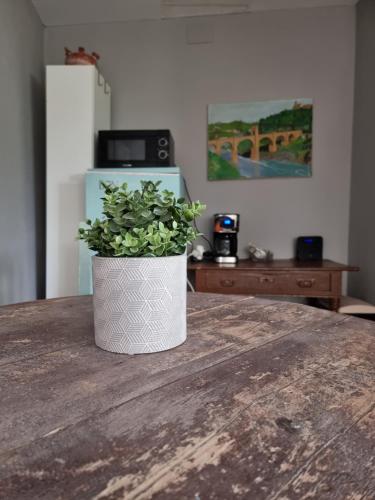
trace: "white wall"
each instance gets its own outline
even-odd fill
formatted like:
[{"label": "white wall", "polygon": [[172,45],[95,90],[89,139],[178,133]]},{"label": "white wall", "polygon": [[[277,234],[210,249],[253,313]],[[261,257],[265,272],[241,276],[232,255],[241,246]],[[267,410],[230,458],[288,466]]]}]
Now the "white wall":
[{"label": "white wall", "polygon": [[[210,231],[211,215],[218,211],[238,211],[241,215],[241,229],[239,243],[242,255],[249,240],[272,249],[277,257],[291,257],[293,252],[293,238],[301,234],[321,234],[325,239],[325,257],[347,261],[353,91],[355,9],[350,7],[278,11],[198,19],[117,23],[47,28],[45,39],[46,63],[51,64],[63,62],[63,47],[75,48],[79,45],[101,53],[100,68],[112,86],[112,118],[114,128],[170,128],[175,138],[177,162],[182,167],[193,197],[208,203],[207,213],[200,225],[206,231]],[[315,103],[313,165],[313,177],[305,179],[270,179],[208,182],[206,173],[207,103],[312,97]],[[187,45],[186,40],[186,26],[205,22],[214,33],[214,43]]]},{"label": "white wall", "polygon": [[43,295],[44,281],[44,123],[43,27],[29,0],[0,0],[0,304],[29,300]]},{"label": "white wall", "polygon": [[349,282],[349,294],[358,297],[375,304],[375,237],[374,226],[375,204],[375,169],[373,157],[374,146],[375,86],[375,2],[371,0],[360,0],[357,12],[356,76],[355,83],[355,108],[353,142],[353,162],[351,200],[350,239],[350,260],[361,267],[360,273],[352,273]]}]

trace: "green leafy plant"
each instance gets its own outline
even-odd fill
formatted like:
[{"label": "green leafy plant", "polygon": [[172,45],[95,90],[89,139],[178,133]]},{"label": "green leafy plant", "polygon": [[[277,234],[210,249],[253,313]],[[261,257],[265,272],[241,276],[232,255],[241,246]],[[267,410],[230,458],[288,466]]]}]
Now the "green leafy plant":
[{"label": "green leafy plant", "polygon": [[126,183],[119,186],[109,183],[101,182],[101,186],[104,190],[103,205],[103,220],[86,221],[88,228],[80,228],[78,238],[85,241],[90,249],[96,251],[99,256],[106,257],[149,257],[179,255],[184,253],[187,244],[192,242],[199,234],[193,225],[196,217],[200,216],[206,207],[198,201],[190,203],[186,203],[184,198],[176,199],[173,193],[166,190],[159,192],[160,182],[142,181],[140,190],[129,191]]}]

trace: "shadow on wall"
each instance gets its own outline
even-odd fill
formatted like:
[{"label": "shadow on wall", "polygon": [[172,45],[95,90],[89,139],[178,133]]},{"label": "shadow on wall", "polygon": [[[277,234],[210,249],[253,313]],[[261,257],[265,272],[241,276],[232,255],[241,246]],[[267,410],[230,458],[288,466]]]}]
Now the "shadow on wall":
[{"label": "shadow on wall", "polygon": [[22,281],[20,273],[16,269],[17,265],[13,255],[6,255],[2,252],[1,256],[0,279],[0,305],[7,304],[15,297],[16,297],[20,290],[22,290]]},{"label": "shadow on wall", "polygon": [[86,220],[85,215],[84,198],[82,194],[84,191],[84,174],[78,174],[69,176],[68,182],[60,183],[59,190],[59,201],[58,224],[61,234],[66,236],[60,241],[59,256],[60,268],[54,273],[56,277],[58,286],[58,294],[69,292],[69,296],[78,294],[79,278],[79,243],[77,239],[78,229],[79,223]]},{"label": "shadow on wall", "polygon": [[31,91],[32,129],[33,133],[32,142],[32,158],[34,186],[34,216],[35,238],[35,272],[36,296],[38,299],[45,298],[45,284],[46,274],[45,270],[46,254],[46,174],[45,135],[46,128],[45,119],[45,86],[32,75],[30,79]]},{"label": "shadow on wall", "polygon": [[25,246],[29,243],[32,247],[29,252],[25,248],[16,257],[14,253],[7,253],[6,248],[2,249],[0,263],[0,305],[45,297],[45,113],[44,84],[36,78],[31,75],[29,80],[30,90],[30,97],[31,123],[27,123],[25,128],[30,132],[25,134],[23,146],[27,145],[30,157],[24,171],[31,170],[25,179],[31,184],[26,186],[29,191],[27,208],[30,212],[23,215],[32,233],[27,235],[26,239],[22,239],[22,245]]}]

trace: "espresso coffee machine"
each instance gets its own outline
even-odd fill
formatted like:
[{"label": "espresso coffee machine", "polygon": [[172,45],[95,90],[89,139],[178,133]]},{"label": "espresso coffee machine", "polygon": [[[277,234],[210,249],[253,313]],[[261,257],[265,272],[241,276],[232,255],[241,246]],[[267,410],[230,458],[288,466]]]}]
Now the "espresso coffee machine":
[{"label": "espresso coffee machine", "polygon": [[239,229],[239,214],[228,214],[223,213],[214,215],[214,231],[213,235],[214,251],[214,259],[216,263],[231,264],[236,263],[238,259],[237,254],[237,236]]}]

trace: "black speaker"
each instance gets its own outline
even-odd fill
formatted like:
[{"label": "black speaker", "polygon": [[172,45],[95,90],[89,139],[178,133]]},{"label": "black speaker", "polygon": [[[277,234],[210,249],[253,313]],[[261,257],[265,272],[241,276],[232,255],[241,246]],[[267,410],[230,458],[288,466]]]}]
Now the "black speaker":
[{"label": "black speaker", "polygon": [[323,258],[323,238],[320,236],[301,236],[297,238],[296,247],[296,259],[299,261],[321,261]]}]

